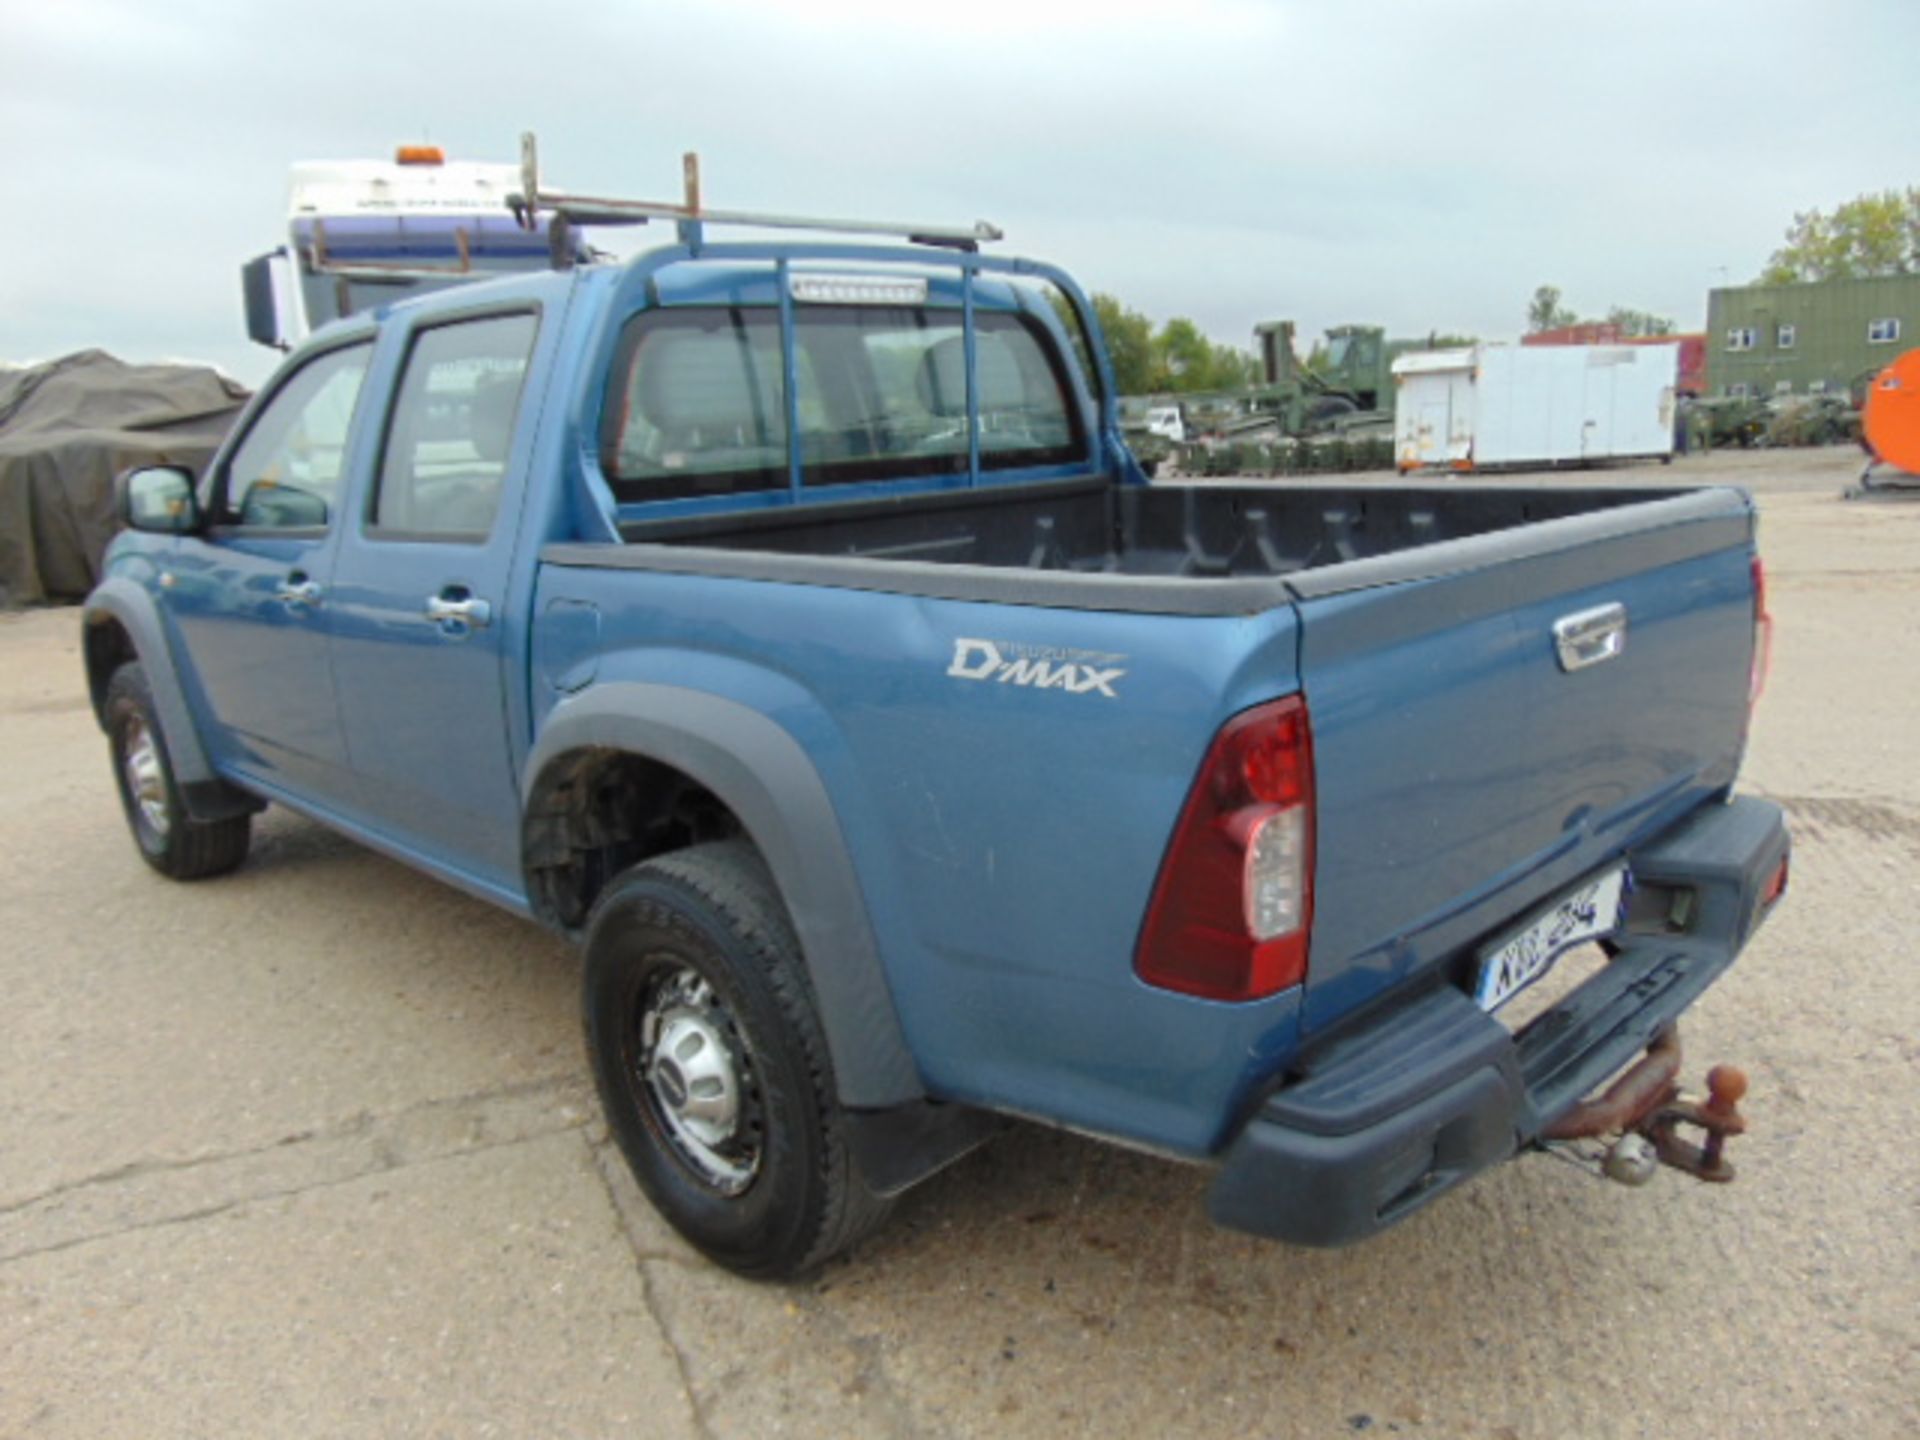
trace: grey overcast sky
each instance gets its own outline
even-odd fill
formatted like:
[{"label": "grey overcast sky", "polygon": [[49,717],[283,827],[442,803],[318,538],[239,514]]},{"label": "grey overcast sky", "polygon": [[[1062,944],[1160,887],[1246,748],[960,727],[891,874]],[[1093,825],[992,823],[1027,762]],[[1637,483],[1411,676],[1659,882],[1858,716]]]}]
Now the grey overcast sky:
[{"label": "grey overcast sky", "polygon": [[1631,304],[1699,327],[1709,286],[1753,277],[1797,210],[1920,180],[1920,4],[1913,0],[1377,0],[1179,0],[1175,3],[865,0],[422,4],[364,0],[0,0],[0,360],[25,361],[101,344],[130,359],[201,358],[257,383],[272,357],[244,340],[237,267],[284,237],[288,167],[294,160],[384,157],[399,142],[430,138],[459,159],[513,160],[521,129],[537,130],[547,177],[574,189],[670,197],[684,148],[702,152],[708,204],[1003,224],[1011,251],[1043,256],[1158,319],[1185,313],[1216,338],[1245,346],[1257,320],[1293,316],[1308,333],[1342,321],[1379,321],[1395,333],[1517,334],[1533,287],[1552,281],[1583,314]]}]

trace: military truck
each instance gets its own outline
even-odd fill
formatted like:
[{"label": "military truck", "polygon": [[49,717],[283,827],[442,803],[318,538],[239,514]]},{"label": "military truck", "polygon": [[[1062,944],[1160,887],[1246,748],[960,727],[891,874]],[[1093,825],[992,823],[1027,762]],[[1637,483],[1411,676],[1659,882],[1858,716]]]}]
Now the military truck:
[{"label": "military truck", "polygon": [[1324,361],[1311,369],[1300,364],[1294,349],[1295,322],[1284,320],[1260,324],[1255,331],[1262,369],[1262,383],[1252,398],[1257,410],[1277,417],[1283,434],[1298,436],[1345,428],[1363,416],[1367,422],[1392,418],[1393,388],[1390,372],[1391,348],[1381,326],[1341,325],[1327,330]]}]

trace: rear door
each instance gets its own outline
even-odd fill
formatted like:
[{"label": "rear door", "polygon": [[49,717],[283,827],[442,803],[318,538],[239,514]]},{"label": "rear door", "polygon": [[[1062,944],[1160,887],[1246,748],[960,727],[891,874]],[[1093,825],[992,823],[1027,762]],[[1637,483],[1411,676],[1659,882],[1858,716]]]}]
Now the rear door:
[{"label": "rear door", "polygon": [[1450,468],[1462,467],[1472,460],[1474,447],[1474,392],[1476,381],[1473,371],[1461,371],[1448,376],[1447,395],[1447,435],[1446,460]]},{"label": "rear door", "polygon": [[[1303,678],[1312,720],[1318,802],[1315,913],[1305,1021],[1310,1028],[1333,1020],[1387,987],[1433,965],[1470,963],[1470,948],[1525,910],[1602,867],[1732,781],[1744,737],[1752,637],[1752,518],[1744,495],[1718,489],[1527,526],[1405,555],[1402,578],[1352,589],[1338,566],[1299,575]],[[1618,614],[1625,642],[1611,659],[1570,668],[1562,661],[1554,627],[1570,617]]]},{"label": "rear door", "polygon": [[1423,398],[1420,406],[1418,423],[1419,463],[1425,466],[1438,466],[1445,463],[1449,452],[1450,424],[1449,387],[1428,398]]},{"label": "rear door", "polygon": [[1550,358],[1546,366],[1549,427],[1546,451],[1540,456],[1517,455],[1516,460],[1546,459],[1555,462],[1579,461],[1586,453],[1587,413],[1586,370],[1581,351],[1574,347],[1540,347]]},{"label": "rear door", "polygon": [[1595,348],[1587,350],[1584,397],[1584,420],[1582,434],[1582,458],[1589,459],[1606,457],[1615,453],[1614,422],[1618,403],[1617,380],[1621,364],[1632,364],[1633,351],[1618,347]]},{"label": "rear door", "polygon": [[390,834],[437,860],[512,889],[519,889],[517,795],[506,711],[506,688],[518,665],[506,600],[526,471],[525,383],[541,317],[524,307],[422,325],[411,334],[361,514],[343,539],[334,575],[329,621],[341,719],[359,788],[359,808]]}]

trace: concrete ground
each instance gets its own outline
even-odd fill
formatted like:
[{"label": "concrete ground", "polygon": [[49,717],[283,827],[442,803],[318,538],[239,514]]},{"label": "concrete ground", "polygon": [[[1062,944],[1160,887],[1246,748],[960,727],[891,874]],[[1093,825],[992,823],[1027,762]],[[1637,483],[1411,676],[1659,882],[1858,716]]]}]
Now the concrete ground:
[{"label": "concrete ground", "polygon": [[1202,1213],[1204,1173],[1037,1129],[1018,1129],[908,1197],[882,1235],[811,1283],[782,1289],[733,1281],[678,1244],[638,1196],[600,1126],[580,1050],[574,955],[537,931],[280,811],[263,818],[251,861],[232,878],[180,887],[151,875],[128,842],[82,685],[74,610],[0,617],[0,1436],[897,1436],[1908,1436],[1920,1429],[1920,984],[1911,950],[1920,912],[1920,503],[1840,501],[1858,456],[1832,451],[1716,457],[1608,480],[1738,480],[1760,492],[1779,641],[1745,782],[1788,805],[1799,841],[1791,899],[1687,1025],[1691,1067],[1737,1058],[1754,1076],[1738,1184],[1714,1189],[1669,1175],[1631,1192],[1541,1156],[1505,1167],[1373,1243],[1341,1253],[1297,1252],[1210,1229]]}]

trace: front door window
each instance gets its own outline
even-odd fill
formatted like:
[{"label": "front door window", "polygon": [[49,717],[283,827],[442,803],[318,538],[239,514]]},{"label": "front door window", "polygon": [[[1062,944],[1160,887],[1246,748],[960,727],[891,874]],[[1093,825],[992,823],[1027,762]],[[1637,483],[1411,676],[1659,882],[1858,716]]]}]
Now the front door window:
[{"label": "front door window", "polygon": [[236,449],[226,471],[224,493],[216,510],[222,520],[252,530],[325,530],[338,506],[350,425],[371,351],[370,342],[329,351],[300,370],[274,396]]}]

